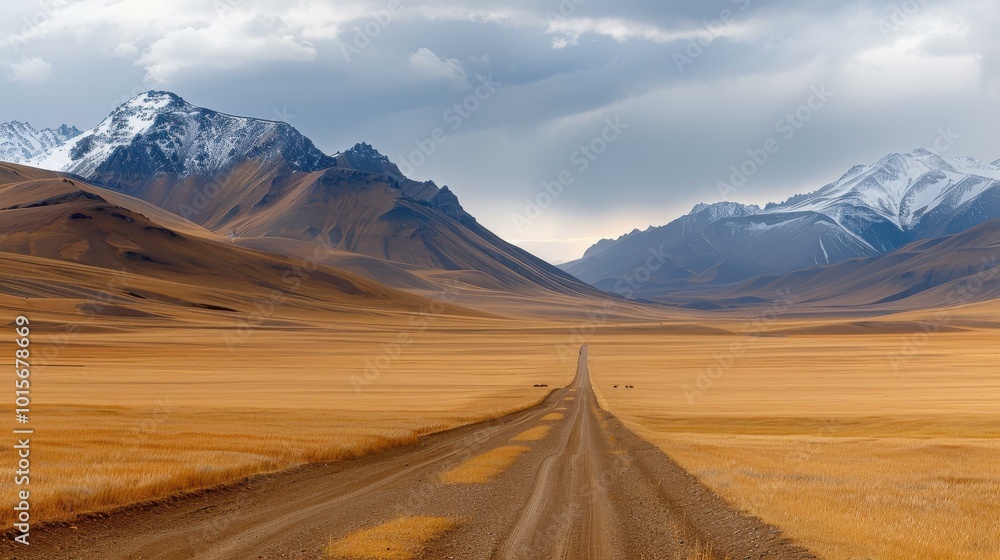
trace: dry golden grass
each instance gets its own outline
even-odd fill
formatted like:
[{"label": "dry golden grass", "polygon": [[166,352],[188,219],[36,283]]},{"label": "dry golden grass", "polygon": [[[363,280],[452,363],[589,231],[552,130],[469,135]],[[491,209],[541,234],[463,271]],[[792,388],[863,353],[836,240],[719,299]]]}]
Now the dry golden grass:
[{"label": "dry golden grass", "polygon": [[416,557],[426,544],[440,537],[455,526],[455,522],[447,518],[439,517],[417,516],[396,519],[378,526],[354,532],[342,538],[333,541],[323,550],[327,558],[342,560],[408,560]]},{"label": "dry golden grass", "polygon": [[511,439],[511,441],[517,442],[538,441],[545,438],[551,431],[552,427],[553,426],[545,425],[529,429]]},{"label": "dry golden grass", "polygon": [[696,543],[683,552],[682,551],[677,560],[718,560],[711,546],[707,546],[700,543]]},{"label": "dry golden grass", "polygon": [[674,458],[741,509],[752,512],[787,530],[792,537],[829,559],[871,558],[876,559],[997,559],[1000,503],[1000,443],[950,439],[731,436],[693,435],[666,437],[659,441]]},{"label": "dry golden grass", "polygon": [[564,419],[564,414],[555,412],[542,416],[541,421],[556,421]]},{"label": "dry golden grass", "polygon": [[[533,336],[529,328],[498,331],[488,324],[480,332],[466,325],[457,337],[443,318],[438,329],[414,334],[411,343],[392,356],[381,347],[397,338],[399,332],[378,324],[348,325],[340,329],[261,329],[230,355],[222,339],[230,328],[133,328],[128,319],[116,319],[116,331],[95,320],[85,330],[60,339],[38,327],[32,339],[36,349],[52,348],[51,366],[34,368],[31,423],[37,430],[32,449],[33,521],[70,519],[75,514],[97,511],[235,480],[251,474],[282,469],[309,462],[337,460],[415,442],[421,435],[506,414],[539,403],[551,390],[531,387],[540,381],[555,387],[570,381],[575,366],[561,362],[551,335]],[[356,388],[351,377],[364,374],[366,363],[384,359],[390,363],[367,384]],[[0,502],[13,503],[14,480],[0,480]],[[14,464],[13,448],[0,446],[0,462]],[[13,512],[0,509],[0,527],[10,527]]]},{"label": "dry golden grass", "polygon": [[[538,403],[549,391],[532,385],[565,386],[576,368],[559,350],[576,342],[566,325],[578,326],[580,311],[555,302],[532,303],[525,315],[558,318],[562,324],[498,320],[454,310],[423,327],[422,300],[397,294],[389,298],[335,297],[317,287],[303,288],[258,326],[240,322],[254,302],[267,304],[267,290],[243,279],[235,289],[222,282],[198,284],[148,277],[126,277],[127,290],[170,297],[131,296],[108,282],[107,272],[64,264],[29,270],[34,258],[19,257],[16,276],[6,276],[0,306],[9,316],[25,313],[33,319],[33,346],[49,357],[50,366],[35,365],[32,381],[33,520],[56,520],[309,462],[351,457],[414,441],[423,434],[503,414]],[[790,536],[831,560],[936,558],[992,560],[1000,548],[1000,467],[997,358],[996,304],[977,304],[948,315],[957,331],[921,336],[927,316],[912,313],[882,320],[795,320],[770,326],[772,336],[748,337],[693,324],[604,326],[591,339],[591,367],[600,403],[736,505],[783,528]],[[503,472],[527,447],[509,447],[467,466],[469,478],[487,480],[491,472]],[[127,303],[97,317],[82,317],[78,305],[109,289]],[[499,313],[525,304],[523,296],[477,296]],[[174,303],[172,298],[239,308],[241,313],[222,313]],[[10,479],[0,480],[0,502],[12,504],[15,488]],[[13,465],[13,448],[0,445],[0,463]],[[720,322],[709,326],[738,332],[743,324]],[[631,391],[609,391],[614,382],[636,385]],[[10,512],[0,509],[0,527],[10,526]],[[230,353],[226,338],[240,339]]]},{"label": "dry golden grass", "polygon": [[440,479],[442,483],[451,484],[482,484],[488,482],[506,470],[524,453],[530,451],[530,448],[523,446],[503,446],[480,454],[465,461],[453,469],[441,474]]},{"label": "dry golden grass", "polygon": [[[44,406],[36,410],[33,422],[41,437],[35,440],[32,486],[37,489],[32,504],[34,515],[45,520],[64,519],[76,513],[104,510],[132,502],[155,498],[230,481],[261,472],[273,471],[306,463],[354,458],[394,446],[416,443],[419,436],[467,422],[471,418],[427,412],[415,417],[412,413],[304,410],[220,409],[181,407],[143,410],[121,407]],[[6,511],[0,517],[7,524],[12,522]]]},{"label": "dry golden grass", "polygon": [[575,397],[571,397],[565,397],[563,400],[566,402],[574,401],[575,399]]},{"label": "dry golden grass", "polygon": [[[1000,331],[976,328],[918,338],[895,325],[896,332],[864,334],[824,334],[824,320],[812,320],[807,333],[795,333],[804,325],[792,322],[776,325],[785,335],[757,337],[717,334],[601,334],[590,339],[590,365],[599,401],[643,437],[650,440],[736,506],[782,528],[790,537],[830,560],[902,560],[923,559],[997,560],[1000,546],[1000,380],[995,373]],[[892,357],[916,339],[917,351],[893,367]],[[638,388],[628,392],[610,390],[614,383],[630,383]],[[718,366],[698,387],[698,375]],[[737,330],[742,325],[719,325]]]}]

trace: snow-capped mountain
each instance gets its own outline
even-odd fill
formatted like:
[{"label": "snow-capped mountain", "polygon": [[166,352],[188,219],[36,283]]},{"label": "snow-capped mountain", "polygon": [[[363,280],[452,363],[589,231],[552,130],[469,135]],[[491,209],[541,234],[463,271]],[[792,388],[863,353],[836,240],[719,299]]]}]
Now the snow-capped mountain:
[{"label": "snow-capped mountain", "polygon": [[839,179],[813,192],[796,195],[781,203],[770,203],[763,209],[731,202],[695,206],[692,212],[662,227],[629,234],[617,240],[604,240],[591,248],[582,259],[561,266],[566,270],[599,287],[613,290],[618,281],[646,265],[650,248],[670,253],[670,262],[657,268],[651,279],[634,291],[649,298],[670,290],[700,289],[709,284],[738,282],[757,275],[781,273],[816,265],[832,264],[855,257],[870,257],[888,253],[912,241],[962,232],[992,218],[1000,218],[1000,163],[986,164],[969,157],[943,157],[923,148],[904,154],[892,153],[870,165],[856,165]]},{"label": "snow-capped mountain", "polygon": [[906,233],[920,229],[924,217],[936,213],[952,213],[997,185],[1000,180],[1000,166],[983,163],[968,157],[944,158],[925,149],[919,149],[907,154],[892,153],[868,167],[857,166],[838,180],[813,193],[796,197],[784,203],[768,205],[766,211],[770,213],[815,212],[826,216],[879,252],[889,250],[915,237]]},{"label": "snow-capped mountain", "polygon": [[710,204],[701,203],[696,205],[689,214],[680,218],[685,231],[689,234],[701,231],[713,224],[724,219],[745,217],[760,214],[763,210],[757,205],[746,205],[729,201]]},{"label": "snow-capped mountain", "polygon": [[637,239],[642,243],[654,238],[662,243],[676,240],[688,235],[699,232],[716,222],[726,218],[751,216],[763,212],[758,205],[745,205],[735,202],[725,201],[712,204],[700,203],[694,206],[691,212],[673,221],[665,226],[657,227],[650,226],[645,230],[636,229],[616,239],[603,239],[587,250],[584,257],[592,256],[613,247],[627,244]]},{"label": "snow-capped mountain", "polygon": [[292,168],[309,171],[335,166],[334,160],[317,149],[310,140],[286,123],[229,115],[193,106],[173,93],[152,91],[138,95],[117,108],[96,126],[30,160],[26,164],[46,169],[74,173],[107,186],[116,186],[115,175],[134,176],[139,172],[149,177],[161,172],[179,176],[216,173],[235,163],[249,159],[264,159],[281,156]]},{"label": "snow-capped mountain", "polygon": [[68,140],[81,134],[79,130],[73,126],[62,125],[55,129],[46,128],[41,130],[36,129],[26,122],[14,122],[0,123],[0,161],[15,163],[25,162],[43,153],[64,143]]},{"label": "snow-capped mountain", "polygon": [[[688,236],[698,234],[721,220],[759,215],[762,211],[759,206],[726,201],[713,204],[697,204],[690,213],[674,220],[666,225],[658,227],[650,227],[645,230],[635,230],[616,239],[605,239],[590,247],[581,259],[559,266],[565,270],[584,280],[594,283],[610,278],[620,278],[622,274],[632,271],[649,257],[651,249],[670,246],[679,242]],[[610,289],[614,286],[602,286],[606,289]]]},{"label": "snow-capped mountain", "polygon": [[28,161],[26,165],[75,174],[100,187],[126,193],[238,241],[257,242],[299,258],[299,250],[311,243],[423,268],[482,272],[464,280],[483,287],[536,290],[543,288],[567,293],[598,294],[592,287],[497,237],[464,211],[457,197],[448,187],[406,179],[396,165],[370,145],[362,143],[330,157],[315,147],[313,142],[286,123],[225,114],[189,104],[173,93],[151,91],[138,95],[122,105],[94,127]]}]

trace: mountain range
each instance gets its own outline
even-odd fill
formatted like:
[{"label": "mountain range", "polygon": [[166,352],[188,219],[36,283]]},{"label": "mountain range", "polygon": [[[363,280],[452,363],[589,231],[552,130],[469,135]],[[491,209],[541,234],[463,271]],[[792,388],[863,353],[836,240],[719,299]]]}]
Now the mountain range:
[{"label": "mountain range", "polygon": [[[430,307],[432,301],[320,262],[305,268],[300,258],[240,246],[155,205],[57,173],[20,165],[0,163],[0,259],[4,264],[0,298],[30,299],[32,311],[62,313],[73,311],[117,318],[118,322],[169,318],[185,324],[200,324],[210,314],[221,313],[235,321],[253,314],[260,314],[280,303],[284,312],[305,317],[334,313],[362,313],[371,317],[420,312]],[[447,315],[474,316],[481,314],[441,301],[434,305]]]},{"label": "mountain range", "polygon": [[28,166],[70,174],[98,186],[160,207],[241,245],[302,256],[312,244],[385,261],[379,264],[354,258],[343,258],[344,267],[356,266],[360,275],[380,271],[380,280],[406,288],[427,287],[447,277],[480,288],[522,291],[538,290],[603,297],[599,291],[492,234],[463,209],[456,195],[447,187],[407,179],[391,161],[364,142],[329,156],[288,123],[235,116],[191,105],[173,93],[150,91],[130,99],[93,127],[80,133],[67,127],[61,136],[51,132],[24,134],[35,129],[6,125],[0,142],[33,146],[8,159]]},{"label": "mountain range", "polygon": [[37,130],[28,123],[15,121],[6,123],[0,123],[0,160],[15,163],[25,162],[33,159],[50,150],[62,145],[72,138],[80,135],[80,131],[76,127],[63,125],[55,129],[47,129]]},{"label": "mountain range", "polygon": [[[735,286],[757,276],[778,276],[792,271],[889,254],[913,242],[961,233],[992,218],[1000,218],[1000,161],[988,164],[966,157],[944,157],[922,148],[906,154],[891,153],[873,164],[855,166],[837,180],[813,192],[793,196],[783,202],[760,206],[726,202],[696,205],[690,213],[663,226],[634,231],[615,240],[603,240],[590,248],[581,259],[562,265],[564,270],[602,289],[619,292],[626,280],[630,295],[667,302],[686,302],[716,290],[720,286]],[[667,255],[667,263],[653,271],[643,270],[651,249]],[[628,280],[638,272],[643,282]]]},{"label": "mountain range", "polygon": [[[870,165],[857,165],[828,186],[762,207],[730,201],[696,205],[691,212],[667,224],[597,242],[580,259],[557,268],[500,239],[467,213],[450,187],[408,179],[392,161],[366,142],[328,155],[288,123],[231,115],[191,105],[173,93],[152,91],[137,95],[85,132],[70,126],[39,130],[19,121],[0,125],[0,159],[18,164],[2,167],[0,252],[99,267],[133,269],[154,276],[177,268],[179,275],[200,273],[261,286],[274,282],[275,262],[315,261],[337,292],[354,293],[358,278],[367,279],[363,293],[437,294],[445,286],[464,286],[466,293],[493,299],[493,311],[509,305],[509,294],[604,300],[612,296],[704,310],[769,304],[778,290],[795,290],[808,305],[895,308],[945,295],[970,278],[980,286],[968,299],[996,298],[1000,292],[982,272],[994,269],[1000,219],[1000,161],[988,164],[966,157],[947,157],[922,149],[887,156]],[[255,263],[249,276],[213,270],[214,264],[238,270],[241,262]]]}]

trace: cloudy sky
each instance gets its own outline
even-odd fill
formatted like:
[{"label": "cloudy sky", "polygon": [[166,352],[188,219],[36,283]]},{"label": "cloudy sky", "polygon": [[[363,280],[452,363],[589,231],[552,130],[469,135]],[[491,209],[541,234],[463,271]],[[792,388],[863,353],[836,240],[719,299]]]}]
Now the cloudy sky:
[{"label": "cloudy sky", "polygon": [[236,114],[287,120],[331,154],[365,140],[396,161],[412,177],[449,185],[469,211],[490,229],[554,262],[573,259],[597,239],[668,222],[698,203],[724,200],[763,203],[818,188],[858,163],[870,163],[891,152],[929,146],[990,161],[1000,158],[1000,33],[1000,6],[983,0],[844,1],[840,0],[424,0],[15,0],[5,3],[0,28],[0,121],[25,120],[40,128],[67,124],[92,127],[120,102],[146,89],[172,90],[194,104]]}]

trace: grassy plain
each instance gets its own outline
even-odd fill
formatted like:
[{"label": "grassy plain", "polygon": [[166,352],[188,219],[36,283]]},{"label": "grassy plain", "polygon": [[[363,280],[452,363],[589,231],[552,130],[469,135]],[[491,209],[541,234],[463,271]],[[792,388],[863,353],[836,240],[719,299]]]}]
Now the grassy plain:
[{"label": "grassy plain", "polygon": [[553,427],[549,425],[543,425],[532,428],[514,437],[511,441],[519,442],[524,441],[538,441],[545,438]]},{"label": "grassy plain", "polygon": [[[495,330],[495,325],[479,323],[475,327],[443,317],[432,329],[414,332],[411,341],[399,346],[397,330],[376,324],[330,328],[264,328],[256,331],[230,353],[223,339],[234,327],[160,328],[118,320],[114,326],[97,319],[68,337],[55,328],[37,328],[32,343],[37,350],[52,349],[46,366],[36,366],[32,374],[32,507],[33,521],[67,519],[82,512],[99,511],[306,463],[356,457],[389,447],[414,443],[421,435],[503,415],[538,403],[551,391],[534,385],[565,386],[575,372],[574,364],[564,364],[555,350],[556,335],[517,329]],[[15,486],[7,479],[0,481],[0,501],[13,504]],[[0,447],[0,463],[14,464],[12,446]],[[12,524],[11,510],[0,510],[0,527]]]},{"label": "grassy plain", "polygon": [[442,473],[440,477],[441,481],[446,484],[483,484],[491,480],[508,469],[520,456],[529,451],[529,447],[518,445],[509,445],[492,449],[470,458],[449,471]]},{"label": "grassy plain", "polygon": [[[763,336],[740,335],[742,322],[717,322],[715,326],[735,333],[603,332],[591,340],[590,361],[593,379],[601,404],[736,506],[782,528],[792,538],[829,560],[1000,559],[1000,379],[996,365],[1000,356],[1000,331],[987,321],[997,308],[981,306],[949,313],[947,329],[921,313],[860,322],[841,319],[789,320],[768,324]],[[614,389],[613,384],[635,384],[635,389]]]}]

